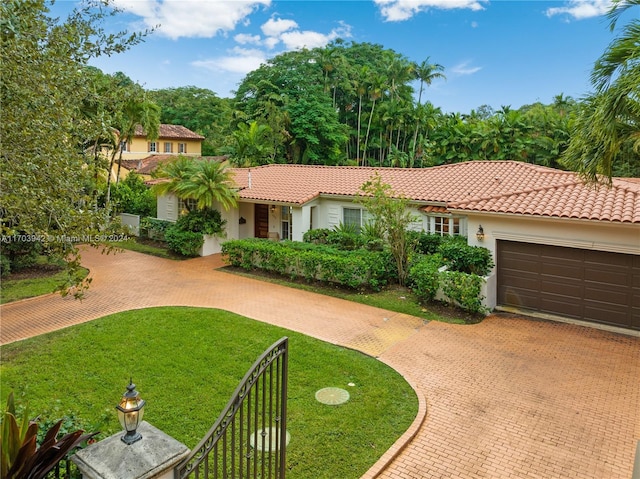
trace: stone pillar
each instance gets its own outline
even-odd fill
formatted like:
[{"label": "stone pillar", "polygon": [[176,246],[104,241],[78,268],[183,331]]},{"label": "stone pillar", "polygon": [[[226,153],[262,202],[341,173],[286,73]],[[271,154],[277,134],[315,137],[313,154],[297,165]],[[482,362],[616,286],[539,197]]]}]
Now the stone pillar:
[{"label": "stone pillar", "polygon": [[173,479],[173,468],[189,454],[189,448],[143,420],[137,430],[142,434],[142,439],[130,445],[125,444],[121,439],[124,431],[118,433],[78,451],[71,459],[76,465],[82,474],[83,479]]}]

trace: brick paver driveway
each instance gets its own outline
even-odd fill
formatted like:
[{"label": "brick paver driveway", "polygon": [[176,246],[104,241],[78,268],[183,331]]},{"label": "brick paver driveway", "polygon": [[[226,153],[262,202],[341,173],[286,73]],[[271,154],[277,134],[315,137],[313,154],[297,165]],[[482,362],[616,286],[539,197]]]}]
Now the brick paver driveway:
[{"label": "brick paver driveway", "polygon": [[265,283],[214,270],[221,263],[214,257],[175,262],[129,252],[106,256],[87,249],[82,262],[90,268],[94,281],[83,302],[52,295],[2,306],[0,340],[2,344],[124,310],[165,305],[184,305],[221,308],[372,354],[404,375],[418,392],[425,417],[420,417],[404,439],[416,433],[403,449],[394,446],[366,477],[399,478],[613,478],[630,479],[636,445],[640,437],[640,339],[578,326],[496,314],[477,325],[463,326],[432,322],[425,324],[417,318]]}]

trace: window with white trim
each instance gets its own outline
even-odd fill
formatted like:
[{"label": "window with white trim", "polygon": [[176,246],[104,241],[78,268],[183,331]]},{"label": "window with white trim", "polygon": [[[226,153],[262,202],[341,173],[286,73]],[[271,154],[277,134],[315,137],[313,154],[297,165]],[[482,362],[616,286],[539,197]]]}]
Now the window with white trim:
[{"label": "window with white trim", "polygon": [[441,236],[451,235],[450,236],[465,235],[465,221],[463,218],[450,216],[430,216],[428,219],[428,226],[429,224],[428,232],[432,234],[437,234]]},{"label": "window with white trim", "polygon": [[155,142],[149,142],[149,152],[157,152],[157,143]]},{"label": "window with white trim", "polygon": [[360,232],[362,225],[362,209],[358,208],[343,208],[343,217],[342,222],[345,227],[354,226],[358,233]]},{"label": "window with white trim", "polygon": [[185,154],[187,153],[187,144],[185,143],[179,143],[178,146],[178,153]]},{"label": "window with white trim", "polygon": [[194,199],[188,198],[190,199],[185,199],[179,198],[178,203],[178,208],[179,216],[182,216],[188,213],[197,209],[197,201]]},{"label": "window with white trim", "polygon": [[128,142],[124,141],[121,141],[120,145],[121,151],[130,151]]},{"label": "window with white trim", "polygon": [[164,153],[172,153],[173,151],[173,146],[172,142],[164,142]]},{"label": "window with white trim", "polygon": [[291,240],[291,233],[292,235],[291,226],[291,207],[285,206],[281,206],[281,238],[284,240]]}]

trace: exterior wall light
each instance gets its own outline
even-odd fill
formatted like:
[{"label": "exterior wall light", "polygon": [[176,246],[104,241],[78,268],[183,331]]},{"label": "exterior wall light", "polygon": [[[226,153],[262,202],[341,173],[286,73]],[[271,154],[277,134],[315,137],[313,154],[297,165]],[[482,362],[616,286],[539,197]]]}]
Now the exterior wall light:
[{"label": "exterior wall light", "polygon": [[485,234],[482,225],[479,225],[479,227],[476,233],[476,237],[478,241],[483,241],[485,237]]},{"label": "exterior wall light", "polygon": [[136,431],[142,419],[144,411],[145,400],[141,399],[135,385],[130,378],[130,383],[127,387],[127,391],[124,393],[120,402],[116,407],[118,411],[118,418],[122,427],[127,433],[120,439],[128,445],[129,445],[141,439],[142,435]]},{"label": "exterior wall light", "polygon": [[274,214],[276,210],[276,205],[271,205],[270,210],[272,214]]}]

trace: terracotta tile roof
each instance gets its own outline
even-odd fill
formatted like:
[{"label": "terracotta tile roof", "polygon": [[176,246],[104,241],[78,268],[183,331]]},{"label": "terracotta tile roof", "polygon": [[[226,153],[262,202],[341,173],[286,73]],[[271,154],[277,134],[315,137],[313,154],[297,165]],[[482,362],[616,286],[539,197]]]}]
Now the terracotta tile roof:
[{"label": "terracotta tile roof", "polygon": [[[179,139],[200,140],[204,140],[204,137],[196,133],[181,125],[161,124],[160,123],[158,139]],[[135,137],[147,137],[146,133],[140,125],[137,125],[135,131]]]},{"label": "terracotta tile roof", "polygon": [[[378,172],[383,182],[388,184],[398,193],[417,203],[473,211],[484,211],[622,222],[640,222],[640,184],[632,180],[615,180],[611,188],[601,187],[597,190],[584,184],[574,173],[513,161],[473,161],[422,169],[288,165],[269,165],[248,169],[234,169],[235,180],[241,189],[240,194],[241,199],[278,203],[303,204],[321,195],[352,196],[357,194],[362,184]],[[251,176],[251,185],[249,188],[249,171]]]},{"label": "terracotta tile roof", "polygon": [[554,187],[542,187],[508,195],[500,195],[472,200],[450,205],[451,208],[476,211],[532,215],[536,216],[596,220],[631,223],[640,223],[640,183],[628,181],[620,181],[616,179],[611,186],[601,185],[597,187],[584,184],[578,180],[570,184]]},{"label": "terracotta tile roof", "polygon": [[[162,163],[175,160],[181,155],[171,154],[156,154],[140,159],[126,160],[122,160],[122,166],[130,170],[135,171],[140,174],[152,174],[158,167]],[[228,156],[188,157],[195,159],[204,159],[210,161],[218,161],[220,162],[228,160]]]}]

